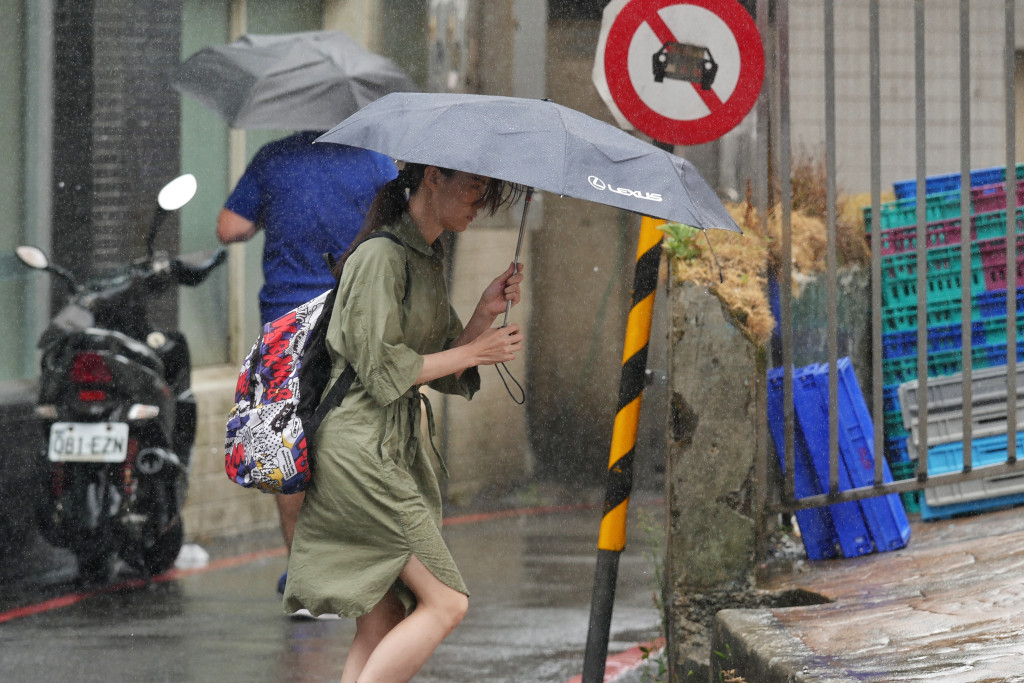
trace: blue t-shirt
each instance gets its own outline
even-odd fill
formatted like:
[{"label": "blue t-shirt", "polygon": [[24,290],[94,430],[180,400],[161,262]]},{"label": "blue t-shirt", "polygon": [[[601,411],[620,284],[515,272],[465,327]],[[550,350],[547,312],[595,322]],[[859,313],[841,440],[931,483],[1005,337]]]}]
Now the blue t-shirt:
[{"label": "blue t-shirt", "polygon": [[264,323],[271,321],[333,286],[334,282],[322,255],[329,252],[337,258],[344,252],[361,227],[366,213],[378,189],[397,175],[395,164],[387,157],[372,151],[330,143],[312,144],[319,132],[301,132],[265,145],[257,152],[225,204],[226,208],[253,222],[266,233],[263,260],[264,284],[259,295],[261,314]]}]

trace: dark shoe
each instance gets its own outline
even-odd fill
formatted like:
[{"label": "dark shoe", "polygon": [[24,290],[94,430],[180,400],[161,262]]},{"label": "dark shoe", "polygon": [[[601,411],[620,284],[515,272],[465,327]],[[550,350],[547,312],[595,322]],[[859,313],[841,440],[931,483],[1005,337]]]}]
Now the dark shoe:
[{"label": "dark shoe", "polygon": [[287,578],[287,571],[280,576],[277,586],[277,592],[280,594],[284,594]]}]

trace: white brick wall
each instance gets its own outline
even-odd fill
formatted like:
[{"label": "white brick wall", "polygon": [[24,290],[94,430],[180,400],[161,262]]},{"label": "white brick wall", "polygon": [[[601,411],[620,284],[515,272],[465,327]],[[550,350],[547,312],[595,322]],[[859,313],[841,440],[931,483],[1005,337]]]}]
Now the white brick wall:
[{"label": "white brick wall", "polygon": [[193,387],[198,403],[198,427],[190,477],[189,497],[183,512],[186,534],[189,540],[202,542],[215,537],[239,535],[256,530],[274,529],[278,525],[276,507],[271,495],[243,488],[230,481],[225,474],[223,453],[226,419],[233,402],[237,367],[219,366],[199,369],[193,372]]},{"label": "white brick wall", "polygon": [[[868,0],[844,0],[835,4],[836,124],[838,181],[841,191],[856,193],[870,191],[869,123]],[[882,185],[885,190],[894,182],[914,177],[916,170],[915,131],[914,3],[910,0],[884,0],[880,3],[881,49]],[[926,174],[956,173],[960,168],[959,59],[959,0],[928,0],[925,5],[926,92]],[[1003,39],[1004,14],[1002,2],[975,2],[970,4],[971,108],[971,167],[978,168],[1005,165]],[[822,0],[790,0],[791,123],[794,152],[821,158],[824,153],[824,13]],[[1018,2],[1018,33],[1024,20],[1024,4]]]}]

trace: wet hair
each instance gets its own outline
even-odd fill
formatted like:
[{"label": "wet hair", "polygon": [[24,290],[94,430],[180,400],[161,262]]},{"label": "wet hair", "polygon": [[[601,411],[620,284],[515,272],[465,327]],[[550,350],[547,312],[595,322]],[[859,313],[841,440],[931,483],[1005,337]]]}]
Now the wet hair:
[{"label": "wet hair", "polygon": [[[376,195],[366,215],[363,225],[347,250],[337,262],[331,273],[339,280],[344,264],[355,249],[368,235],[384,226],[395,223],[409,208],[409,197],[417,192],[424,176],[427,165],[415,163],[406,163],[396,178],[382,186]],[[514,204],[525,190],[523,186],[498,179],[490,178],[477,206],[485,210],[491,217],[503,206]],[[457,171],[452,169],[437,167],[441,173],[447,177],[453,176]]]}]

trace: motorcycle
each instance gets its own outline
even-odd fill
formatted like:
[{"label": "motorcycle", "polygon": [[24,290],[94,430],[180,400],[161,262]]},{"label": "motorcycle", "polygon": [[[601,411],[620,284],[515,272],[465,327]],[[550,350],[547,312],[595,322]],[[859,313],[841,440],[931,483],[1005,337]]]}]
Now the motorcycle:
[{"label": "motorcycle", "polygon": [[53,274],[69,285],[69,299],[39,339],[41,366],[36,414],[42,423],[46,447],[41,456],[50,476],[49,489],[36,508],[36,520],[46,541],[58,547],[69,548],[77,558],[81,580],[100,584],[114,577],[119,559],[146,578],[171,568],[185,538],[181,512],[187,494],[189,465],[196,431],[196,401],[190,387],[190,358],[187,342],[181,333],[154,329],[147,319],[147,299],[175,285],[197,286],[227,258],[225,249],[173,258],[152,249],[162,219],[189,202],[196,192],[196,179],[188,173],[168,183],[159,193],[157,208],[146,241],[148,256],[96,274],[81,282],[36,247],[18,246],[14,252],[26,266]]}]

